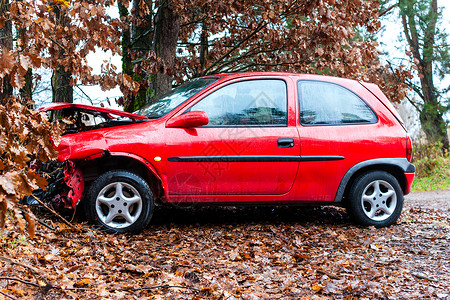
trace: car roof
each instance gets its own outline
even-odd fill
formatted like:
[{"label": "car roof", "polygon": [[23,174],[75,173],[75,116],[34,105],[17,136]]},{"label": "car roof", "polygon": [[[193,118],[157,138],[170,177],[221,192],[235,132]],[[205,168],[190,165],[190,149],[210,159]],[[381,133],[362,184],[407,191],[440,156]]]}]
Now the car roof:
[{"label": "car roof", "polygon": [[245,72],[241,73],[227,73],[208,75],[202,78],[218,78],[226,80],[230,80],[234,79],[250,77],[263,77],[267,76],[268,77],[272,76],[279,77],[294,77],[299,79],[314,80],[325,80],[331,82],[335,82],[335,83],[347,81],[348,82],[353,82],[357,83],[358,81],[356,80],[340,77],[324,75],[303,73],[283,72]]},{"label": "car roof", "polygon": [[255,76],[253,77],[262,76],[292,76],[301,75],[305,75],[307,74],[299,73],[279,72],[243,72],[241,73],[226,73],[216,74],[204,76],[205,77],[219,77],[223,78],[224,77],[235,78],[250,77]]}]

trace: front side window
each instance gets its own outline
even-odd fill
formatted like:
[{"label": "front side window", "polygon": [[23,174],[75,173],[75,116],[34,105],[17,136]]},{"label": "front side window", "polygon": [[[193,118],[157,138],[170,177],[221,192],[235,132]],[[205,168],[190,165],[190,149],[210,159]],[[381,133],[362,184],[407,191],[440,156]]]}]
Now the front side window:
[{"label": "front side window", "polygon": [[263,79],[261,80],[250,80],[232,83],[210,94],[194,105],[190,110],[193,111],[204,111],[208,115],[209,121],[208,126],[287,126],[287,88],[286,84],[283,80],[269,79]]},{"label": "front side window", "polygon": [[300,105],[300,121],[302,125],[333,125],[354,124],[377,123],[377,117],[371,108],[358,96],[349,90],[339,85],[327,82],[313,81],[298,81],[298,94]]},{"label": "front side window", "polygon": [[206,77],[192,80],[177,87],[167,94],[157,99],[155,103],[143,107],[139,110],[134,112],[136,114],[143,115],[150,119],[154,119],[162,117],[210,85],[219,78],[213,77]]}]

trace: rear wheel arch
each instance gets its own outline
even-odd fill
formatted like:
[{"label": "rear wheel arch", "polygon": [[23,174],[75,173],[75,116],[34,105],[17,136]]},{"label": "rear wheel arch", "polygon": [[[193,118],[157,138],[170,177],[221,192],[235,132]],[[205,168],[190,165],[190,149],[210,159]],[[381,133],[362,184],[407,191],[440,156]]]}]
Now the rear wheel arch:
[{"label": "rear wheel arch", "polygon": [[407,161],[406,158],[392,158],[390,159],[375,159],[359,163],[348,170],[342,179],[335,197],[335,203],[345,204],[351,188],[354,184],[355,180],[364,174],[374,171],[383,171],[388,173],[395,177],[399,184],[403,192],[405,192],[407,188],[407,181],[405,176],[405,172],[414,172],[414,166]]}]

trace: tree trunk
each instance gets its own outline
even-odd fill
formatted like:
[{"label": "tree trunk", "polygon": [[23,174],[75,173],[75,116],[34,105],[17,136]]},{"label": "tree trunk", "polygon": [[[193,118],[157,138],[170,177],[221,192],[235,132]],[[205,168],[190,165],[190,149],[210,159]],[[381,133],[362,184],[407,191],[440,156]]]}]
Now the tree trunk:
[{"label": "tree trunk", "polygon": [[[136,23],[131,25],[131,36],[132,46],[133,50],[145,52],[145,53],[153,49],[152,41],[151,37],[152,33],[152,14],[150,13],[143,15],[143,11],[142,7],[144,2],[147,2],[146,5],[152,6],[152,1],[137,0],[133,0],[133,4],[132,13],[137,21]],[[150,7],[150,10],[153,10],[153,7]]]},{"label": "tree trunk", "polygon": [[[0,28],[0,48],[5,48],[9,50],[13,49],[12,29],[12,25],[11,21],[7,20],[2,28]],[[1,83],[0,90],[0,104],[4,104],[7,98],[13,95],[13,88],[10,82],[11,78],[8,74],[2,79],[0,79]],[[5,12],[9,10],[9,0],[4,0],[1,9],[0,13],[0,17],[4,15]]]},{"label": "tree trunk", "polygon": [[156,56],[162,60],[164,64],[164,72],[159,73],[154,75],[152,82],[154,91],[154,95],[150,102],[153,102],[158,97],[170,91],[172,86],[172,76],[170,75],[173,69],[175,61],[177,44],[180,27],[180,20],[178,15],[173,10],[172,1],[168,0],[162,3],[158,10],[156,17],[153,45]]},{"label": "tree trunk", "polygon": [[[73,103],[73,96],[72,75],[71,71],[66,71],[64,67],[60,64],[53,70],[52,81],[52,102],[62,102]],[[64,26],[70,22],[69,17],[62,12],[56,4],[53,8],[61,25]],[[59,58],[64,57],[65,53],[63,49],[60,49],[59,54]]]},{"label": "tree trunk", "polygon": [[23,99],[25,99],[26,102],[31,102],[32,98],[32,92],[33,84],[32,79],[33,75],[32,70],[33,69],[29,68],[26,73],[25,76],[25,84],[20,90],[20,94]]},{"label": "tree trunk", "polygon": [[[33,72],[32,68],[28,68],[28,69],[24,77],[25,77],[25,85],[21,88],[19,92],[21,97],[24,102],[25,103],[31,106],[33,85]],[[26,40],[25,36],[26,30],[25,28],[16,28],[22,42]],[[21,45],[21,50],[23,50],[24,46],[25,45]]]},{"label": "tree trunk", "polygon": [[203,23],[202,21],[202,31],[200,39],[201,46],[200,49],[200,58],[199,56],[200,62],[200,70],[199,74],[203,74],[203,72],[206,68],[208,52],[209,45],[208,44],[208,31],[207,26],[204,21]]},{"label": "tree trunk", "polygon": [[[133,69],[131,56],[130,52],[131,46],[131,39],[130,26],[122,31],[122,38],[121,42],[122,50],[122,73],[128,75],[133,76]],[[124,102],[124,111],[130,112],[134,112],[134,95],[128,94]],[[118,6],[120,18],[128,17],[129,13],[127,7],[123,6],[122,0],[118,0]]]},{"label": "tree trunk", "polygon": [[[144,6],[149,5],[149,11],[153,11],[153,1],[137,0],[133,0],[133,6],[132,11],[134,18],[136,21],[131,28],[131,47],[137,59],[144,58],[149,51],[153,49],[152,41],[151,37],[153,33],[152,30],[152,13],[145,13]],[[150,97],[154,92],[146,85],[140,85],[140,89],[134,97],[134,109],[132,111],[139,109],[147,103],[151,97]],[[134,72],[132,76],[133,80],[142,83],[146,78],[146,73],[138,73]]]},{"label": "tree trunk", "polygon": [[[438,18],[438,13],[437,0],[430,0],[427,16],[426,28],[422,29],[415,19],[416,13],[413,2],[402,0],[398,1],[402,8],[402,22],[405,36],[417,65],[419,74],[421,89],[421,94],[419,95],[423,101],[423,106],[419,113],[422,128],[426,135],[428,142],[433,143],[441,143],[444,149],[449,149],[449,140],[447,132],[447,125],[443,117],[444,107],[439,101],[440,96],[433,82],[433,64],[435,60],[434,54],[436,31],[436,26]],[[421,36],[419,30],[423,29],[423,33]]]},{"label": "tree trunk", "polygon": [[444,106],[438,101],[439,96],[435,88],[433,80],[433,62],[431,58],[424,56],[421,62],[422,72],[422,78],[420,79],[424,103],[419,115],[423,131],[425,132],[428,142],[435,144],[436,143],[441,143],[444,149],[449,149],[449,142],[446,123],[443,117]]},{"label": "tree trunk", "polygon": [[58,65],[57,69],[53,71],[52,80],[52,102],[62,102],[73,103],[73,88],[71,84],[72,75],[71,72],[65,72],[64,66]]}]

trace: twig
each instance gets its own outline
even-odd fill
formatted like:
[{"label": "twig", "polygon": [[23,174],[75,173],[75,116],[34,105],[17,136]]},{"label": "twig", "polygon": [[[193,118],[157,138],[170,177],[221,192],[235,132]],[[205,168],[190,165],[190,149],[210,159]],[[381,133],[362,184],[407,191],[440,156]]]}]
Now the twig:
[{"label": "twig", "polygon": [[316,272],[322,274],[326,275],[332,279],[340,280],[343,279],[338,276],[333,274],[332,274],[320,269],[317,269]]},{"label": "twig", "polygon": [[180,29],[182,27],[189,26],[189,25],[201,22],[207,19],[209,17],[204,17],[199,19],[198,19],[184,23],[180,25]]},{"label": "twig", "polygon": [[0,37],[0,40],[10,39],[14,36],[10,35],[8,35]]},{"label": "twig", "polygon": [[51,37],[48,38],[55,43],[59,48],[65,52],[67,50],[65,48]]},{"label": "twig", "polygon": [[10,277],[0,277],[0,280],[7,280],[18,281],[25,284],[30,285],[37,287],[41,287],[38,284],[31,282],[23,280],[18,278]]},{"label": "twig", "polygon": [[146,290],[162,288],[174,288],[189,289],[197,291],[200,291],[200,289],[194,287],[188,286],[183,286],[165,285],[159,285],[155,286],[151,286],[136,288],[123,288],[119,290],[124,291],[131,291]]},{"label": "twig", "polygon": [[379,16],[377,17],[381,17],[386,14],[393,9],[397,7],[398,7],[398,3],[396,3],[392,5],[383,11],[379,12]]},{"label": "twig", "polygon": [[0,256],[0,260],[2,260],[12,264],[14,264],[27,268],[33,272],[33,273],[41,275],[41,271],[38,269],[30,265],[14,260],[14,259],[3,256]]},{"label": "twig", "polygon": [[[123,288],[118,290],[125,291],[131,291],[146,290],[162,288],[173,288],[188,289],[196,291],[200,291],[200,289],[194,287],[188,286],[163,285],[158,285],[156,286],[151,286],[136,288]],[[54,286],[46,282],[46,286],[42,286],[38,284],[26,281],[21,279],[10,277],[0,277],[0,279],[9,280],[13,280],[17,281],[37,287],[38,287],[44,290],[44,293],[51,289],[63,289],[58,286]],[[40,270],[34,267],[24,263],[20,262],[8,257],[0,256],[0,260],[2,260],[12,264],[16,264],[29,269],[35,274],[42,275]],[[72,288],[65,288],[65,290],[78,290],[80,291],[85,290],[89,290],[92,288],[82,288],[74,287]],[[116,290],[115,288],[111,290]],[[11,298],[14,299],[16,298]]]},{"label": "twig", "polygon": [[17,261],[11,258],[0,256],[0,260],[3,260],[12,264],[20,265],[21,266],[27,268],[32,271],[33,275],[39,279],[39,278],[47,284],[45,286],[37,285],[40,289],[43,294],[47,293],[51,288],[54,288],[47,280],[44,276],[40,270],[30,265],[20,262]]},{"label": "twig", "polygon": [[264,21],[261,21],[257,26],[250,34],[243,39],[237,43],[228,51],[222,56],[212,64],[205,70],[204,69],[203,74],[207,74],[208,71],[213,68],[217,65],[242,44],[248,40],[253,36],[256,34],[266,26],[268,24]]},{"label": "twig", "polygon": [[[39,284],[23,280],[18,278],[10,277],[0,277],[0,280],[9,280],[18,281],[22,283],[36,287],[43,288],[48,290],[53,289],[61,289],[62,291],[62,288],[58,286],[54,286],[50,284],[48,284],[45,286],[40,286]],[[69,288],[71,287],[67,287],[63,289],[66,290],[79,290],[81,291],[90,290],[90,288],[79,288],[75,287]]]},{"label": "twig", "polygon": [[4,295],[6,297],[14,300],[18,300],[18,299],[10,295],[5,293],[0,290],[0,294]]},{"label": "twig", "polygon": [[55,288],[59,289],[64,290],[83,291],[91,290],[91,288],[85,288],[71,287],[73,288],[68,287],[64,288],[64,289],[58,286],[53,286],[53,288]]},{"label": "twig", "polygon": [[38,223],[47,228],[53,231],[56,231],[56,228],[52,227],[44,222],[38,219],[37,218]]},{"label": "twig", "polygon": [[134,37],[131,43],[130,42],[130,47],[132,47],[140,40],[144,37],[153,32],[154,30],[153,28],[146,31],[147,32],[142,33],[138,36],[135,39]]},{"label": "twig", "polygon": [[[71,288],[64,288],[64,289],[59,286],[55,286],[48,282],[47,281],[47,280],[43,278],[41,273],[39,269],[35,268],[34,267],[17,261],[13,259],[2,256],[0,256],[0,259],[10,263],[19,265],[29,269],[34,273],[38,275],[46,284],[45,286],[42,286],[36,283],[31,282],[23,280],[18,278],[10,277],[0,277],[0,280],[11,280],[18,281],[25,284],[40,288],[43,294],[46,294],[49,290],[54,289],[64,290],[68,290],[83,291],[90,290],[90,288],[79,288],[75,287]],[[8,295],[3,293],[1,293],[7,297],[10,295]],[[12,299],[17,299],[13,297],[12,297],[8,297]]]},{"label": "twig", "polygon": [[32,197],[47,209],[59,218],[66,224],[73,229],[76,229],[72,224],[65,219],[59,214],[55,211],[49,207],[38,198],[34,195],[32,195]]},{"label": "twig", "polygon": [[87,97],[88,101],[92,104],[90,105],[94,105],[93,101],[89,95],[88,95],[77,85],[76,87],[80,90],[85,97]]},{"label": "twig", "polygon": [[428,277],[425,274],[421,273],[417,273],[413,272],[410,274],[420,279],[425,279],[429,281],[436,282],[437,282],[439,281]]}]

